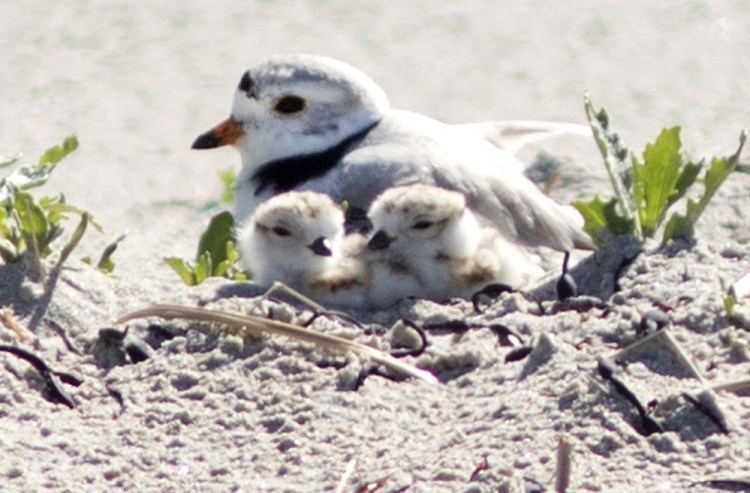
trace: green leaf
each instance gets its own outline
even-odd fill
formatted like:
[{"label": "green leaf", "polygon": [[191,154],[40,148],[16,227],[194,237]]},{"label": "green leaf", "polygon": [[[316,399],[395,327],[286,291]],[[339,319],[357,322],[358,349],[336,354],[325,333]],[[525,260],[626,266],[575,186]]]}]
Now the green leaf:
[{"label": "green leaf", "polygon": [[23,232],[34,236],[41,240],[46,239],[49,229],[49,224],[45,215],[41,208],[35,203],[33,197],[29,194],[25,192],[17,192],[13,206],[17,219],[18,225]]},{"label": "green leaf", "polygon": [[231,268],[233,264],[229,260],[225,260],[213,267],[212,275],[218,277],[225,276]]},{"label": "green leaf", "polygon": [[640,221],[633,193],[633,170],[629,157],[631,153],[622,141],[617,133],[611,131],[609,127],[609,116],[603,108],[596,110],[587,95],[584,99],[586,113],[594,138],[603,157],[605,166],[613,188],[622,217],[633,225],[631,234],[638,238],[642,238]]},{"label": "green leaf", "polygon": [[54,146],[46,150],[40,157],[38,163],[41,166],[51,166],[53,167],[63,159],[78,148],[79,144],[77,137],[73,134],[66,138],[61,145]]},{"label": "green leaf", "polygon": [[642,163],[633,155],[634,185],[634,195],[644,237],[652,237],[663,220],[670,200],[674,193],[683,168],[683,159],[681,153],[680,127],[676,126],[662,131],[653,144],[648,144],[644,150]]},{"label": "green leaf", "polygon": [[14,237],[15,229],[13,225],[9,223],[10,216],[8,210],[4,207],[0,207],[0,238],[10,239]]},{"label": "green leaf", "polygon": [[[68,206],[65,202],[64,196],[60,195],[56,197],[44,197],[39,200],[39,206],[46,214],[48,221],[52,224],[56,224],[67,218],[67,213],[72,211],[69,209],[76,209],[71,206]],[[76,210],[77,213],[82,214],[82,211]]]},{"label": "green leaf", "polygon": [[24,243],[17,227],[17,224],[11,211],[5,207],[0,205],[0,257],[7,263],[15,262],[19,259],[24,247]]},{"label": "green leaf", "polygon": [[236,179],[236,174],[235,169],[232,168],[219,172],[218,175],[223,185],[223,189],[221,198],[221,202],[225,204],[232,204],[234,201],[234,186]]},{"label": "green leaf", "polygon": [[40,259],[46,256],[49,252],[48,246],[49,226],[43,213],[28,193],[20,192],[15,195],[12,213],[19,232],[16,244],[16,249],[19,255],[31,250],[32,271],[43,277],[43,268]]},{"label": "green leaf", "polygon": [[199,284],[209,277],[219,277],[223,276],[232,279],[243,279],[244,275],[236,269],[236,264],[240,256],[235,247],[235,239],[234,220],[232,214],[226,211],[213,216],[205,232],[201,235],[194,264],[174,257],[165,259],[170,266],[180,275],[185,283],[192,286]]},{"label": "green leaf", "polygon": [[120,243],[125,239],[126,235],[122,234],[111,243],[105,247],[96,266],[102,272],[109,274],[113,272],[116,264],[112,258]]},{"label": "green leaf", "polygon": [[83,213],[78,225],[74,231],[66,245],[65,245],[61,251],[60,256],[56,264],[57,267],[61,267],[78,244],[82,238],[86,230],[89,223],[90,215],[87,213]]},{"label": "green leaf", "polygon": [[107,274],[111,274],[114,270],[117,265],[111,257],[105,257],[100,259],[96,266],[98,270]]},{"label": "green leaf", "polygon": [[236,247],[235,241],[227,242],[227,262],[231,265],[225,276],[237,281],[245,281],[249,277],[241,269],[238,265],[240,258],[240,254]]},{"label": "green leaf", "polygon": [[689,162],[685,163],[675,186],[675,189],[669,199],[667,208],[683,197],[687,191],[695,182],[704,165],[703,160],[702,160],[697,163]]},{"label": "green leaf", "polygon": [[[63,231],[62,222],[70,212],[77,214],[82,218],[76,230],[61,251],[58,263],[59,268],[81,239],[89,224],[101,229],[85,211],[67,204],[63,195],[52,197],[43,197],[38,201],[25,190],[43,185],[48,179],[55,165],[78,147],[78,141],[74,134],[65,139],[61,145],[52,147],[43,153],[37,164],[30,166],[21,166],[0,180],[0,209],[2,213],[0,220],[0,239],[3,243],[3,251],[0,255],[7,261],[12,256],[12,261],[18,260],[25,253],[29,251],[33,254],[32,262],[36,263],[38,272],[42,273],[41,260],[52,252],[50,245]],[[16,161],[18,156],[3,158],[0,166],[6,166]]]},{"label": "green leaf", "polygon": [[[212,265],[217,266],[227,260],[227,242],[235,242],[234,221],[232,214],[228,211],[224,211],[214,216],[211,220],[205,232],[201,235],[198,247],[196,258],[199,259],[202,254],[209,253]],[[209,275],[216,274],[209,269]]]},{"label": "green leaf", "polygon": [[9,155],[0,156],[0,168],[6,167],[12,165],[22,157],[22,152],[21,154],[20,152],[15,154]]},{"label": "green leaf", "polygon": [[634,225],[633,221],[624,217],[617,212],[617,206],[618,202],[616,198],[612,198],[608,201],[604,201],[598,194],[590,201],[575,200],[572,204],[581,214],[584,219],[584,231],[592,237],[597,245],[601,245],[606,241],[608,233],[617,235],[622,234],[633,235],[634,229]]},{"label": "green leaf", "polygon": [[227,254],[227,260],[233,264],[237,263],[240,259],[240,255],[236,247],[236,240],[234,237],[232,240],[227,242],[226,248]]},{"label": "green leaf", "polygon": [[685,214],[675,213],[668,222],[663,237],[663,243],[676,239],[686,239],[693,236],[695,225],[712,198],[726,179],[737,167],[748,135],[743,131],[740,135],[738,148],[732,156],[714,157],[703,179],[704,193],[696,200],[692,199],[688,200]]},{"label": "green leaf", "polygon": [[17,249],[15,247],[11,242],[3,238],[0,238],[0,258],[2,258],[3,262],[8,263],[16,262],[19,258]]},{"label": "green leaf", "polygon": [[235,247],[234,239],[227,241],[226,246],[226,258],[213,268],[213,276],[222,276],[233,279],[236,278],[235,267],[236,262],[239,260],[239,255]]},{"label": "green leaf", "polygon": [[731,294],[726,294],[723,298],[723,303],[725,311],[727,318],[731,318],[735,316],[736,311],[735,308],[738,303],[737,298]]},{"label": "green leaf", "polygon": [[78,141],[75,135],[70,135],[60,146],[55,146],[47,150],[40,158],[38,164],[31,166],[22,166],[16,169],[9,175],[0,180],[0,203],[5,203],[10,199],[11,201],[15,190],[25,190],[43,185],[48,180],[50,175],[56,164],[66,156],[75,150],[78,146]]},{"label": "green leaf", "polygon": [[183,259],[176,257],[168,257],[164,259],[167,264],[179,275],[184,283],[189,286],[194,286],[197,284],[193,270]]},{"label": "green leaf", "polygon": [[206,251],[198,257],[194,270],[195,279],[195,283],[198,284],[202,283],[206,279],[211,276],[213,270],[212,265],[212,257],[210,252]]},{"label": "green leaf", "polygon": [[680,239],[688,239],[694,237],[694,221],[687,215],[678,213],[674,213],[667,222],[664,230],[663,239],[663,243],[667,243],[669,240]]},{"label": "green leaf", "polygon": [[4,207],[0,206],[0,258],[2,258],[5,263],[15,262],[18,258],[19,252],[19,245],[18,234],[15,226],[11,221],[11,217],[9,211]]},{"label": "green leaf", "polygon": [[101,233],[103,230],[102,226],[96,222],[91,214],[75,206],[66,203],[64,195],[60,194],[59,196],[53,197],[43,197],[39,202],[40,207],[44,210],[47,215],[48,221],[52,224],[56,224],[67,218],[68,214],[75,214],[81,216],[88,213],[88,223]]}]

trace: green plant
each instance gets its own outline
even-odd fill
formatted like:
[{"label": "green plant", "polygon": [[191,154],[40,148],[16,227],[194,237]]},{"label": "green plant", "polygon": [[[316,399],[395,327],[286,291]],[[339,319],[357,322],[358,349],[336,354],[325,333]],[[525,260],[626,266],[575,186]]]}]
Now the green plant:
[{"label": "green plant", "polygon": [[726,317],[731,320],[736,316],[736,307],[738,303],[737,297],[733,293],[729,292],[731,293],[724,294],[722,298],[723,305]]},{"label": "green plant", "polygon": [[237,266],[239,255],[235,246],[236,242],[233,216],[229,212],[225,211],[213,216],[207,228],[201,236],[197,250],[195,261],[189,261],[176,257],[165,258],[166,263],[177,272],[185,284],[192,286],[199,284],[209,277],[224,277],[236,280],[243,280],[247,278]]},{"label": "green plant", "polygon": [[236,179],[236,173],[233,168],[229,168],[229,169],[219,172],[218,176],[222,182],[223,188],[221,199],[221,203],[226,204],[230,204],[234,203],[234,187]]},{"label": "green plant", "polygon": [[111,243],[105,247],[95,265],[91,257],[87,256],[82,258],[82,261],[90,265],[94,265],[97,269],[106,274],[109,274],[113,272],[116,265],[112,257],[117,249],[121,241],[125,238],[125,234],[122,234]]},{"label": "green plant", "polygon": [[[640,158],[632,153],[622,142],[617,133],[610,130],[608,113],[603,109],[595,110],[587,96],[585,100],[586,113],[596,142],[601,153],[615,193],[613,198],[605,200],[598,195],[589,201],[574,201],[573,206],[577,208],[584,218],[585,223],[584,230],[600,245],[606,243],[608,236],[620,234],[632,235],[640,240],[654,237],[663,225],[662,244],[677,239],[688,239],[694,236],[695,225],[708,204],[729,174],[736,170],[747,136],[744,131],[740,134],[738,150],[730,156],[713,158],[703,176],[699,177],[706,166],[704,160],[697,162],[690,161],[682,153],[679,126],[664,129],[653,143],[647,145]],[[688,197],[685,213],[673,212],[665,222],[669,209],[690,191],[694,190],[693,184],[701,184],[704,190],[694,198]]]},{"label": "green plant", "polygon": [[[63,233],[62,223],[71,213],[80,216],[80,221],[66,245],[61,249],[57,264],[62,265],[84,234],[89,224],[101,229],[92,219],[90,214],[76,207],[66,203],[65,198],[62,194],[54,197],[45,196],[38,200],[28,191],[45,184],[57,164],[78,148],[78,140],[74,134],[65,139],[61,145],[51,147],[42,154],[35,165],[18,167],[11,173],[0,180],[0,257],[7,263],[16,262],[28,254],[40,274],[43,273],[40,260],[52,254],[51,243]],[[21,156],[15,155],[0,159],[0,169],[14,164]]]},{"label": "green plant", "polygon": [[[218,171],[217,176],[220,180],[222,189],[221,194],[218,200],[211,200],[204,204],[201,208],[202,211],[212,211],[234,203],[234,187],[236,179],[236,173],[234,169],[230,168],[219,172]],[[179,205],[188,205],[188,202],[183,202]],[[173,202],[173,204],[179,204],[179,202]]]}]

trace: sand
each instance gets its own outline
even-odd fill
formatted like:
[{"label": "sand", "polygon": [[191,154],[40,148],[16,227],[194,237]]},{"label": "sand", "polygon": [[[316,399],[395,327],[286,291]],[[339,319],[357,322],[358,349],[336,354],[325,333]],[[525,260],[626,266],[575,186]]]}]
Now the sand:
[{"label": "sand", "polygon": [[[368,330],[321,318],[312,328],[349,336],[383,349],[414,339],[414,332],[392,324],[405,317],[428,329],[426,352],[406,360],[439,376],[441,384],[363,375],[373,368],[363,358],[330,354],[284,338],[242,336],[204,325],[153,319],[131,322],[124,342],[100,337],[122,315],[156,301],[246,311],[256,293],[219,280],[188,289],[161,260],[166,256],[190,257],[209,218],[221,209],[219,171],[239,166],[234,150],[190,151],[193,138],[228,115],[232,91],[246,65],[272,54],[303,51],[338,57],[366,71],[385,88],[393,104],[453,123],[499,119],[542,119],[584,123],[583,93],[608,109],[613,124],[634,149],[640,149],[664,127],[682,123],[685,148],[695,157],[732,153],[747,119],[750,67],[745,63],[750,6],[742,2],[468,2],[438,8],[431,2],[352,4],[348,2],[99,2],[51,4],[37,1],[0,4],[0,82],[0,155],[23,150],[28,161],[75,131],[82,146],[59,166],[44,193],[64,192],[68,201],[92,212],[106,232],[89,232],[64,269],[43,283],[31,280],[22,265],[0,265],[0,302],[29,333],[18,334],[0,325],[0,343],[27,348],[56,370],[79,376],[81,386],[61,384],[71,397],[74,408],[45,399],[44,380],[28,362],[0,352],[0,491],[334,491],[353,466],[341,491],[369,491],[461,492],[553,490],[559,440],[572,444],[571,491],[683,491],[698,482],[750,477],[750,400],[739,390],[720,387],[748,375],[750,311],[742,305],[731,319],[722,305],[726,286],[750,268],[748,224],[743,212],[750,182],[745,175],[733,175],[702,218],[696,241],[663,248],[651,243],[625,267],[617,269],[633,252],[624,247],[598,254],[576,273],[600,303],[539,306],[520,295],[505,295],[476,313],[470,302],[404,301],[391,311],[353,314]],[[530,162],[543,149],[565,162],[562,181],[551,193],[561,203],[609,190],[593,140],[565,136],[524,150],[521,157]],[[601,357],[619,358],[615,376],[634,392],[663,430],[649,435],[636,410],[598,370]],[[94,255],[123,232],[113,276],[104,275],[79,260],[85,254]],[[274,301],[266,307],[278,318],[301,321],[311,316],[303,307]],[[668,334],[623,354],[617,352],[664,325]],[[700,483],[691,491],[712,491],[735,483]],[[140,348],[147,358],[135,364],[123,346]],[[499,337],[497,325],[508,327],[516,336]],[[692,367],[669,344],[674,340]]]}]

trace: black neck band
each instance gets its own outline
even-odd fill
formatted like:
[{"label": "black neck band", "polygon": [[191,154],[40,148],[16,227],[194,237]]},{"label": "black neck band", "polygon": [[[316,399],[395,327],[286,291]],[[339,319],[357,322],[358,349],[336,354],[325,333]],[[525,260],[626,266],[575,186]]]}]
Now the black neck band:
[{"label": "black neck band", "polygon": [[282,193],[293,189],[298,185],[312,179],[323,175],[337,164],[351,145],[365,137],[378,124],[378,121],[332,147],[321,152],[274,160],[261,165],[251,176],[251,181],[257,185],[254,193],[256,197],[269,187],[276,193]]}]

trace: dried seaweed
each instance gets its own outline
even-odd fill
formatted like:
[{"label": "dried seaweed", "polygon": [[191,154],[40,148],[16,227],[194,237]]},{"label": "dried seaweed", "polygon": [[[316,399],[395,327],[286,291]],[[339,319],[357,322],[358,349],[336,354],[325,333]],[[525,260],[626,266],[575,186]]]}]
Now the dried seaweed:
[{"label": "dried seaweed", "polygon": [[663,427],[655,420],[650,416],[646,408],[624,382],[615,375],[616,367],[613,361],[606,358],[600,358],[598,362],[598,371],[601,377],[611,382],[617,392],[635,407],[640,417],[642,429],[638,431],[645,436],[649,436],[655,433],[660,433],[664,432]]},{"label": "dried seaweed", "polygon": [[7,352],[16,356],[30,363],[39,373],[44,381],[45,387],[45,398],[51,402],[65,405],[72,409],[76,406],[72,398],[64,388],[60,385],[60,381],[69,385],[76,386],[82,385],[82,380],[70,374],[53,370],[38,356],[28,351],[18,347],[6,345],[0,345],[0,351]]}]

